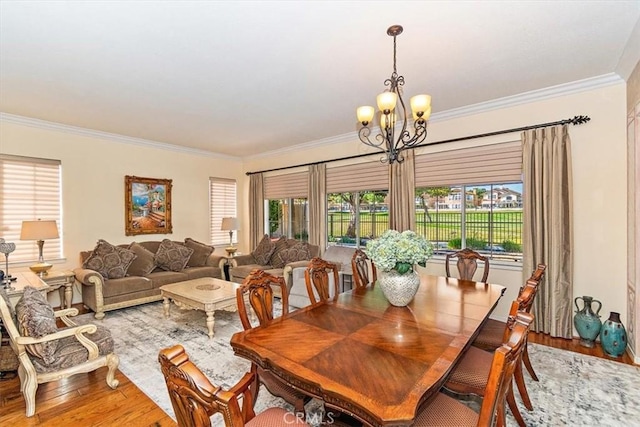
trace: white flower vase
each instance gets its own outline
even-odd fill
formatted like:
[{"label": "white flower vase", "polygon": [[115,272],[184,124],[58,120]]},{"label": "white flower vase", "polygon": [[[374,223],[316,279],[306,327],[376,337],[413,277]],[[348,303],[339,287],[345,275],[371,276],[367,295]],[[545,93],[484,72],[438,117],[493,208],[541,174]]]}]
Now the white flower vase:
[{"label": "white flower vase", "polygon": [[403,307],[410,303],[414,297],[420,285],[420,277],[416,272],[410,271],[404,274],[401,274],[394,270],[388,271],[380,271],[378,275],[378,282],[385,296],[391,305]]}]

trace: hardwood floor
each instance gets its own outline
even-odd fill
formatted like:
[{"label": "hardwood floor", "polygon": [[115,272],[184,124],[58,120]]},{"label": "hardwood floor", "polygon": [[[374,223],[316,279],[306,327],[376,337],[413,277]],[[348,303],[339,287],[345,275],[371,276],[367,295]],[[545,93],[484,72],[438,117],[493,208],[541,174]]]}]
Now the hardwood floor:
[{"label": "hardwood floor", "polygon": [[[18,377],[0,380],[0,426],[61,426],[70,427],[107,426],[124,425],[128,427],[147,426],[163,427],[177,425],[174,421],[119,371],[117,375],[120,384],[116,390],[111,390],[105,382],[107,367],[87,374],[79,374],[67,379],[40,385],[36,396],[36,414],[28,419],[25,415],[25,404],[20,391],[20,385]],[[630,358],[627,354],[617,359],[606,357],[599,345],[592,349],[580,346],[577,339],[569,340],[554,338],[542,334],[530,333],[530,342],[537,343],[589,355],[610,359],[622,363],[633,364]],[[163,383],[157,387],[166,387]]]}]

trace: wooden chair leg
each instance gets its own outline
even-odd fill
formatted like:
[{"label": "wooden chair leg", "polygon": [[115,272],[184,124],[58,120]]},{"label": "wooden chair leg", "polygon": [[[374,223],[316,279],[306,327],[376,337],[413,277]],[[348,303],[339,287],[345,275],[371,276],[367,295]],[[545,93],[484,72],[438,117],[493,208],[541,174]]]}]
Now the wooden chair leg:
[{"label": "wooden chair leg", "polygon": [[520,395],[525,406],[529,411],[533,410],[533,408],[525,383],[522,365],[523,365],[522,360],[516,364],[514,375],[514,379],[518,388]]},{"label": "wooden chair leg", "polygon": [[529,358],[528,351],[528,344],[524,349],[522,358],[526,367],[527,370],[531,376],[535,381],[539,381],[538,377],[534,371]]},{"label": "wooden chair leg", "polygon": [[510,389],[507,394],[507,402],[511,411],[519,426],[520,427],[526,427],[526,424],[518,408],[516,403],[512,385],[511,383]]}]

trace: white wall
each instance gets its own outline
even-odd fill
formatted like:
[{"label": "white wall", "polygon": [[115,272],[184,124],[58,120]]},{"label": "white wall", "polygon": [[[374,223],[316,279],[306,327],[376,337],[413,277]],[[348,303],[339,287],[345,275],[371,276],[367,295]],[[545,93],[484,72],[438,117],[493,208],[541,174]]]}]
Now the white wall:
[{"label": "white wall", "polygon": [[[574,296],[588,295],[602,301],[602,319],[607,319],[609,311],[618,311],[624,316],[626,304],[625,278],[626,266],[626,112],[625,83],[621,83],[554,98],[448,120],[430,122],[428,141],[438,141],[499,130],[555,121],[585,114],[592,119],[588,124],[569,127],[572,142],[574,191],[573,207],[574,239]],[[354,138],[325,147],[315,147],[245,160],[244,167],[248,172],[314,161],[326,160],[365,152],[363,144]],[[505,285],[508,289],[494,315],[504,317],[523,280],[523,273],[519,269],[492,267],[489,281]],[[520,134],[514,134],[418,149],[418,154],[472,145],[520,139]],[[435,273],[442,274],[444,270],[442,264],[432,263],[429,267]],[[348,116],[345,120],[356,120]]]},{"label": "white wall", "polygon": [[[66,259],[53,264],[55,269],[79,267],[79,251],[92,249],[98,239],[104,239],[114,244],[169,238],[173,240],[182,240],[187,237],[204,242],[210,242],[209,221],[209,176],[237,179],[239,186],[239,192],[242,193],[242,167],[240,159],[212,155],[204,156],[146,146],[123,143],[95,136],[80,135],[60,130],[45,129],[4,121],[0,121],[0,153],[62,160],[63,253]],[[168,235],[147,235],[125,236],[124,183],[125,175],[165,179],[172,179],[172,215],[173,233]],[[79,290],[74,288],[74,302],[81,301]]]}]

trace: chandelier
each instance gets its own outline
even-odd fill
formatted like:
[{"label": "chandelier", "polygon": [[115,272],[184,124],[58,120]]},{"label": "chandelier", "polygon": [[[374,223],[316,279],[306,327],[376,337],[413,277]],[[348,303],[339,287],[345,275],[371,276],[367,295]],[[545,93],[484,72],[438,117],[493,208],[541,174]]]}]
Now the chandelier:
[{"label": "chandelier", "polygon": [[[387,34],[393,37],[393,72],[390,78],[384,81],[384,85],[389,87],[385,91],[377,96],[378,114],[380,126],[380,132],[372,142],[369,138],[371,131],[369,125],[374,118],[375,112],[374,107],[368,106],[357,107],[357,117],[362,126],[358,132],[359,138],[364,144],[381,150],[387,154],[380,161],[389,164],[405,161],[401,151],[412,147],[424,141],[427,135],[427,122],[431,113],[431,95],[416,95],[410,99],[413,121],[413,137],[407,128],[408,120],[406,107],[402,97],[402,87],[404,83],[404,77],[398,75],[396,68],[396,37],[403,32],[403,27],[399,25],[393,25],[387,29]],[[403,124],[396,140],[396,131],[397,119]]]}]

